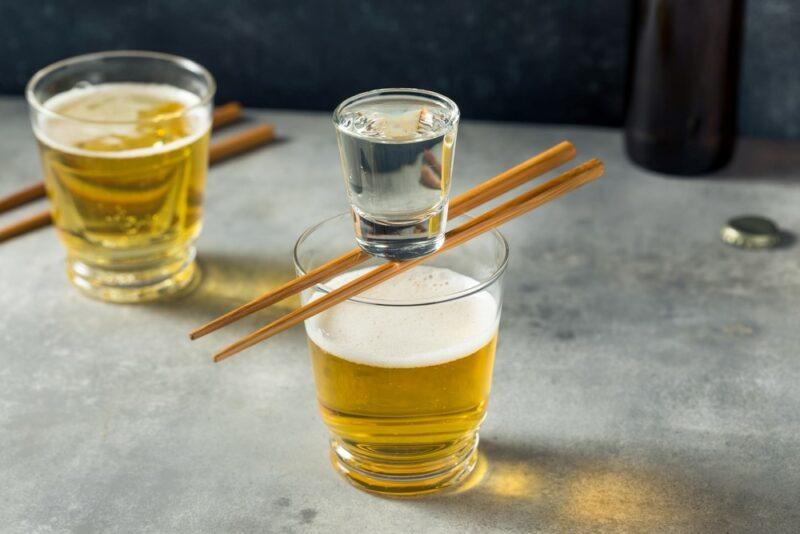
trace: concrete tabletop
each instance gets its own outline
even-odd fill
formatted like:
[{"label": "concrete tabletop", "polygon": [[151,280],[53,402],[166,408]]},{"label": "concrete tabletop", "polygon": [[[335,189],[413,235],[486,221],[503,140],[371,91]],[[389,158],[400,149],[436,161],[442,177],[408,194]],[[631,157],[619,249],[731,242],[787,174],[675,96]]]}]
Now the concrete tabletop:
[{"label": "concrete tabletop", "polygon": [[[326,432],[317,413],[303,330],[298,327],[220,365],[210,362],[211,353],[287,309],[271,310],[191,344],[186,337],[190,329],[291,277],[290,249],[305,226],[346,209],[334,135],[327,114],[250,110],[248,117],[276,124],[283,141],[212,168],[209,178],[204,231],[197,245],[205,281],[192,295],[177,301],[144,305],[113,305],[86,299],[68,284],[63,272],[64,253],[51,228],[0,245],[0,526],[1,532],[798,532],[800,523],[800,247],[791,245],[767,252],[746,252],[723,245],[717,235],[728,217],[746,213],[767,215],[788,231],[800,230],[800,144],[744,140],[730,169],[703,179],[670,179],[634,168],[625,158],[618,130],[465,121],[459,134],[454,190],[460,192],[564,138],[574,141],[582,157],[600,156],[608,167],[604,178],[503,228],[512,250],[489,413],[481,433],[480,472],[461,493],[412,501],[388,500],[360,493],[335,474],[328,462]],[[38,178],[40,165],[22,99],[0,98],[0,194]],[[0,226],[44,207],[43,203],[0,216]]]}]

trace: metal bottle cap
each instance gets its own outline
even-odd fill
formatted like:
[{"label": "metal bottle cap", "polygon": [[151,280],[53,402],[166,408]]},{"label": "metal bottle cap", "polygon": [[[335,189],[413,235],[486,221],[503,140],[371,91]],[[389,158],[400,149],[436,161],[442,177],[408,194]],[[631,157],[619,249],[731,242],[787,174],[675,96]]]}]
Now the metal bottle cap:
[{"label": "metal bottle cap", "polygon": [[780,236],[778,227],[774,222],[764,217],[751,215],[731,218],[721,232],[721,237],[724,242],[736,247],[752,249],[762,249],[774,247],[779,242]]}]

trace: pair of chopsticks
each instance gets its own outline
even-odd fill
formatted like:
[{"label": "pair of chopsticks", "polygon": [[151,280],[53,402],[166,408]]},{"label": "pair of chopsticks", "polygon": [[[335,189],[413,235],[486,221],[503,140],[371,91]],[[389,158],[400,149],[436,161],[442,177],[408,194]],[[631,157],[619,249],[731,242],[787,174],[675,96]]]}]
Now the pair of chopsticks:
[{"label": "pair of chopsticks", "polygon": [[[377,267],[360,277],[285,315],[227,347],[214,356],[214,361],[218,362],[276,334],[288,329],[325,310],[431,258],[509,221],[600,177],[603,172],[603,163],[597,159],[592,159],[563,173],[557,177],[486,212],[447,232],[445,242],[439,250],[427,256],[404,262],[388,262]],[[564,141],[491,179],[452,200],[449,209],[450,217],[456,217],[503,194],[520,185],[551,170],[572,159],[577,154],[571,143]],[[353,250],[239,307],[191,332],[190,339],[196,339],[296,293],[325,281],[365,261],[370,256],[359,249]]]},{"label": "pair of chopsticks", "polygon": [[[209,150],[209,163],[213,164],[223,160],[243,153],[268,143],[274,139],[274,126],[267,124],[262,124],[247,129],[218,141],[212,143]],[[45,226],[52,224],[52,215],[50,211],[44,211],[0,229],[0,243],[7,240]],[[0,199],[0,214],[46,196],[45,184],[41,182],[28,187]],[[212,130],[216,130],[240,120],[242,116],[242,108],[240,103],[232,102],[216,108],[213,113]]]}]

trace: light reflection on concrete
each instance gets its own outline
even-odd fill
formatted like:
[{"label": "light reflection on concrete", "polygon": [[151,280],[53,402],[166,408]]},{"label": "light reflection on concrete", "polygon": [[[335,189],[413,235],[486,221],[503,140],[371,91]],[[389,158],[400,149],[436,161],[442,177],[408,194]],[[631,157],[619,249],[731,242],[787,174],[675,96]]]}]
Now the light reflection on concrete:
[{"label": "light reflection on concrete", "polygon": [[[197,291],[197,298],[214,301],[232,306],[238,306],[262,294],[279,286],[293,277],[294,273],[290,268],[287,261],[280,264],[259,258],[243,257],[231,257],[209,254],[201,254],[198,261],[203,273],[203,279]],[[286,311],[299,305],[299,296],[294,296],[276,304],[274,308]]]},{"label": "light reflection on concrete", "polygon": [[578,472],[564,484],[567,496],[564,506],[564,518],[583,524],[590,525],[615,526],[628,529],[632,528],[653,530],[677,523],[686,523],[689,494],[674,486],[667,485],[656,476],[630,471],[608,471],[587,469]]},{"label": "light reflection on concrete", "polygon": [[484,482],[484,489],[489,493],[496,496],[519,499],[537,499],[541,494],[543,482],[539,474],[527,464],[521,462],[499,463],[491,466],[490,474]]},{"label": "light reflection on concrete", "polygon": [[[294,271],[289,258],[280,259],[248,255],[227,255],[210,252],[200,252],[197,259],[201,272],[201,280],[192,292],[182,297],[167,301],[153,303],[148,305],[154,313],[177,315],[188,324],[188,328],[196,327],[237,307],[277,287],[294,277]],[[270,307],[255,313],[237,322],[235,326],[227,327],[238,333],[246,332],[258,327],[299,306],[299,296],[293,296]]]},{"label": "light reflection on concrete", "polygon": [[725,524],[731,513],[721,506],[714,494],[666,470],[647,464],[628,465],[614,458],[595,458],[538,451],[530,453],[528,460],[517,450],[509,452],[494,444],[485,447],[473,475],[457,490],[430,504],[445,512],[476,511],[478,518],[512,531],[579,532],[651,532],[674,531],[680,532],[713,531],[715,525]]}]

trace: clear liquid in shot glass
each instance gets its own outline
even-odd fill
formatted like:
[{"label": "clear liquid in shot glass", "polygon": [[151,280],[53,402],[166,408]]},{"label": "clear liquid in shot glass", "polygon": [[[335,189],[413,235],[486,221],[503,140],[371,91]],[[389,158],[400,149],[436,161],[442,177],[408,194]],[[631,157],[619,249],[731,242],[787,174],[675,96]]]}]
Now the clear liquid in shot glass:
[{"label": "clear liquid in shot glass", "polygon": [[440,102],[427,96],[404,94],[379,96],[345,104],[336,117],[341,161],[347,191],[354,217],[356,238],[360,246],[371,254],[397,260],[409,259],[433,252],[443,244],[459,113],[452,102]]}]

